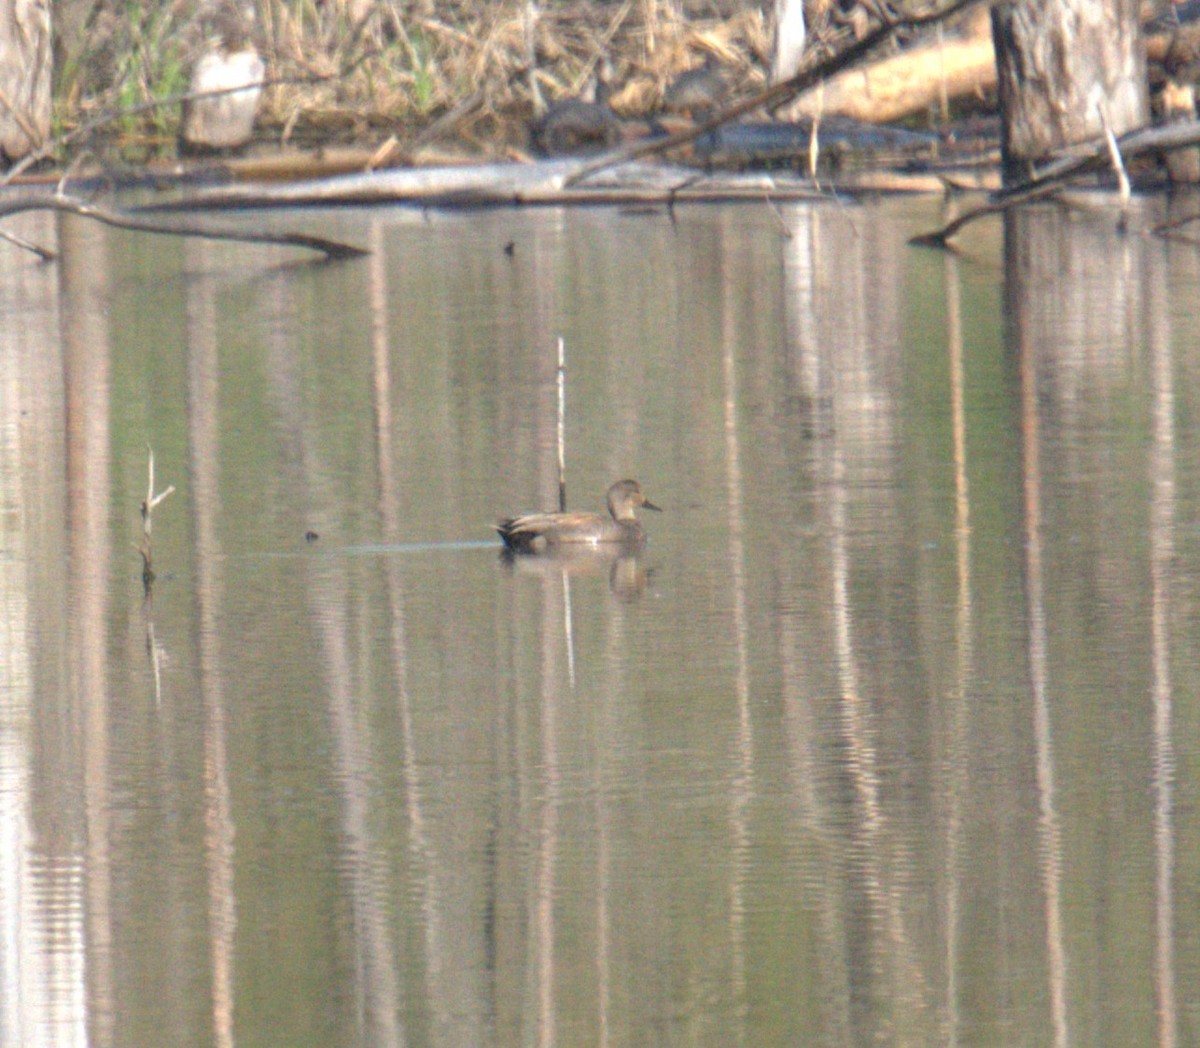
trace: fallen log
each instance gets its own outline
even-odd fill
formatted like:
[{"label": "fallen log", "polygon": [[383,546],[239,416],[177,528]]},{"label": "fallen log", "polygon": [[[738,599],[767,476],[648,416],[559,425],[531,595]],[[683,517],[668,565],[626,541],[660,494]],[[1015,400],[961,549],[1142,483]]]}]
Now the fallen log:
[{"label": "fallen log", "polygon": [[789,116],[842,116],[865,122],[887,123],[925,112],[959,98],[984,95],[996,89],[996,71],[994,50],[990,34],[976,34],[966,38],[955,38],[916,47],[861,67],[842,72],[800,96],[787,110]]},{"label": "fallen log", "polygon": [[152,203],[133,209],[138,214],[186,210],[394,203],[405,203],[429,205],[464,203],[512,203],[561,190],[568,176],[578,169],[578,160],[554,160],[525,164],[502,163],[428,168],[401,168],[348,174],[311,181],[271,184],[235,184],[194,191],[176,199]]},{"label": "fallen log", "polygon": [[[448,210],[487,207],[584,204],[630,206],[709,201],[829,199],[829,190],[792,171],[706,172],[693,167],[658,163],[630,163],[574,180],[579,162],[558,160],[524,164],[509,163],[435,169],[390,170],[288,184],[218,186],[191,192],[174,200],[152,203],[134,209],[136,214],[229,209],[350,205],[400,204]],[[840,194],[886,192],[939,193],[947,189],[947,177],[944,173],[864,170],[840,174],[834,186]]]}]

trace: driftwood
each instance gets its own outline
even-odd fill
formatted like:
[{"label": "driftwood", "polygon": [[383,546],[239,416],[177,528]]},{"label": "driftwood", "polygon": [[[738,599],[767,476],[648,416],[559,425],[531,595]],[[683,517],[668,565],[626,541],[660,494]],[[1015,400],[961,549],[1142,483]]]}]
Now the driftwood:
[{"label": "driftwood", "polygon": [[[243,156],[205,157],[183,164],[176,160],[152,160],[137,167],[114,172],[99,166],[93,167],[80,163],[69,182],[73,192],[81,197],[107,191],[130,189],[208,187],[255,182],[289,182],[368,172],[380,167],[379,156],[384,146],[332,146],[316,152],[284,148],[266,153]],[[409,155],[413,167],[479,166],[478,158],[453,151],[425,147]],[[59,186],[64,179],[61,169],[22,175],[14,184],[22,189]],[[403,152],[408,156],[412,146],[406,146]]]},{"label": "driftwood", "polygon": [[996,74],[994,48],[989,34],[978,34],[965,38],[956,38],[911,48],[897,55],[831,77],[816,89],[807,92],[788,108],[788,116],[809,116],[840,115],[864,122],[885,123],[922,113],[959,98],[985,94],[996,89]]},{"label": "driftwood", "polygon": [[[524,164],[503,163],[477,166],[383,171],[294,184],[225,186],[199,191],[174,201],[146,205],[136,210],[138,214],[201,210],[399,203],[442,209],[523,205],[567,205],[580,203],[634,206],[716,201],[825,199],[829,196],[809,179],[791,172],[704,172],[687,166],[634,162],[575,181],[570,180],[579,162],[558,160]],[[866,170],[839,177],[837,189],[849,193],[893,192],[932,193],[946,190],[946,177],[933,173]]]},{"label": "driftwood", "polygon": [[578,161],[561,160],[530,164],[491,164],[435,168],[393,169],[356,173],[313,181],[267,185],[231,185],[198,191],[173,201],[149,204],[136,209],[137,213],[255,207],[283,207],[338,204],[367,204],[403,202],[433,206],[458,202],[466,204],[511,203],[560,189],[566,177],[578,167]]},{"label": "driftwood", "polygon": [[[135,217],[132,213],[111,210],[68,195],[40,193],[25,195],[9,200],[0,199],[0,217],[32,210],[55,210],[93,219],[116,228],[148,233],[300,247],[319,252],[329,259],[343,259],[362,256],[370,253],[361,248],[320,237],[296,233],[250,232],[243,228],[165,224]],[[45,259],[53,258],[54,254],[39,248],[39,253]]]}]

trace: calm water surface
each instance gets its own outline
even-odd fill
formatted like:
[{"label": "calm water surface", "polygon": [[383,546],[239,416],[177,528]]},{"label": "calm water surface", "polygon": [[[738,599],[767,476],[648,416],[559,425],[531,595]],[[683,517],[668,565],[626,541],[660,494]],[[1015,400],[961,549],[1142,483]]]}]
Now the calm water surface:
[{"label": "calm water surface", "polygon": [[[1113,233],[1112,215],[1039,208],[970,229],[956,258],[904,245],[941,218],[935,203],[690,207],[660,213],[489,211],[459,216],[392,209],[243,217],[322,232],[369,246],[369,259],[327,266],[295,252],[148,238],[35,215],[10,228],[62,250],[55,266],[0,252],[0,1045],[537,1045],[1194,1044],[1200,1036],[1200,324],[1197,250]],[[556,338],[567,352],[567,483],[572,508],[599,508],[611,480],[636,476],[659,506],[640,557],[502,562],[490,525],[502,515],[556,505]],[[157,489],[177,488],[153,514],[154,599],[143,602],[138,552],[151,444]]]}]

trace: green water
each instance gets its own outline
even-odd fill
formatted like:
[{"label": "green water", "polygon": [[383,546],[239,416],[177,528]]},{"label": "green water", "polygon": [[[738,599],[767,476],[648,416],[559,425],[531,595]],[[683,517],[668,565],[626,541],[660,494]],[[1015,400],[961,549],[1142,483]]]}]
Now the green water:
[{"label": "green water", "polygon": [[[389,209],[245,217],[369,246],[365,261],[319,265],[300,252],[155,239],[29,216],[19,230],[64,251],[53,267],[0,251],[0,874],[0,1043],[327,1045],[1188,1044],[1200,1019],[1197,922],[1200,563],[1200,329],[1194,318],[1200,275],[1194,250],[1114,233],[1114,216],[1039,209],[969,228],[956,257],[905,246],[942,217],[935,202],[677,208],[673,215],[518,209],[454,216]],[[556,341],[566,344],[566,460],[570,506],[599,510],[609,482],[635,476],[663,512],[645,521],[651,541],[636,560],[501,561],[493,521],[557,503]],[[139,503],[147,494],[147,443],[155,449],[155,489],[177,488],[153,514],[154,599],[142,600]]]}]

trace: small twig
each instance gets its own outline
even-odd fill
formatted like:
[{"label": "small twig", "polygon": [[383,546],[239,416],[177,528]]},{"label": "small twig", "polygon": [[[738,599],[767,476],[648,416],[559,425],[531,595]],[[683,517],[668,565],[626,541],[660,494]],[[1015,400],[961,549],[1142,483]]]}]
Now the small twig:
[{"label": "small twig", "polygon": [[42,247],[15,234],[0,229],[0,238],[18,247],[38,255],[42,260],[47,262],[55,260],[57,256],[55,252]]},{"label": "small twig", "polygon": [[809,176],[816,185],[818,177],[818,165],[820,153],[819,134],[821,117],[818,111],[818,115],[814,118],[810,134],[808,156]]},{"label": "small twig", "polygon": [[819,136],[820,126],[823,115],[825,98],[824,80],[816,87],[816,114],[813,119],[809,140],[808,159],[809,177],[819,189],[818,174],[818,166],[820,154],[820,141]]},{"label": "small twig", "polygon": [[147,444],[148,458],[148,483],[147,496],[141,505],[141,509],[145,538],[150,539],[152,527],[152,511],[171,494],[175,491],[174,485],[170,485],[160,493],[154,494],[154,454],[151,446]]},{"label": "small twig", "polygon": [[557,389],[558,395],[557,431],[559,483],[559,512],[566,512],[567,505],[565,477],[565,344],[563,337],[559,336],[558,345]]},{"label": "small twig", "polygon": [[1099,104],[1099,113],[1111,162],[1118,181],[1119,198],[1121,207],[1121,226],[1124,227],[1131,198],[1131,191],[1130,182],[1124,161],[1118,143],[1109,123],[1104,106]]},{"label": "small twig", "polygon": [[398,150],[398,140],[395,135],[390,135],[372,154],[366,165],[366,171],[374,171],[390,162]]},{"label": "small twig", "polygon": [[8,201],[0,201],[0,216],[33,210],[53,210],[87,217],[116,228],[156,234],[303,247],[323,253],[328,259],[343,259],[368,255],[368,251],[354,246],[320,237],[296,233],[249,232],[242,228],[222,227],[213,225],[195,226],[183,226],[137,218],[125,212],[110,210],[73,196],[58,194],[41,194]]},{"label": "small twig", "polygon": [[169,485],[168,488],[161,492],[152,499],[149,504],[150,512],[167,497],[175,491],[174,485]]},{"label": "small twig", "polygon": [[175,491],[173,484],[156,494],[154,490],[154,454],[151,446],[147,444],[148,460],[148,482],[147,495],[141,504],[141,513],[143,524],[143,543],[138,549],[143,561],[143,584],[145,597],[150,599],[155,574],[153,568],[152,541],[152,511],[171,494]]},{"label": "small twig", "polygon": [[142,577],[144,596],[144,606],[147,612],[146,627],[146,639],[147,651],[154,673],[156,703],[161,704],[161,672],[162,654],[155,635],[153,618],[149,614],[152,602],[155,574],[153,568],[152,543],[152,511],[176,490],[172,484],[161,492],[155,493],[154,465],[155,461],[152,447],[147,443],[148,463],[148,479],[147,494],[140,507],[143,523],[143,544],[137,548],[143,563]]},{"label": "small twig", "polygon": [[93,156],[90,150],[84,149],[65,166],[56,184],[54,194],[62,196],[69,196],[68,187],[76,173],[87,159]]}]

